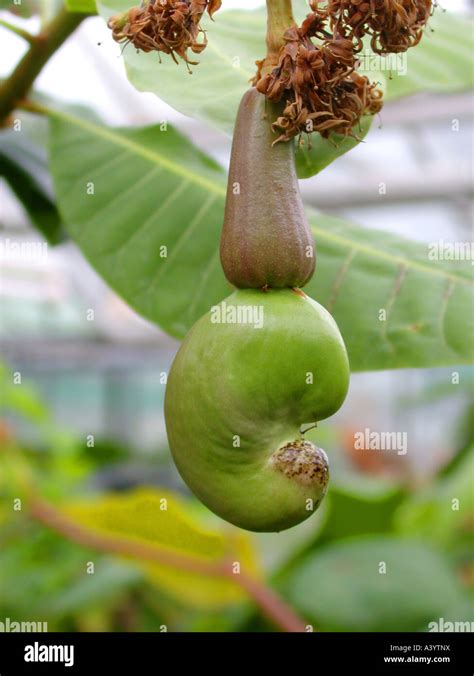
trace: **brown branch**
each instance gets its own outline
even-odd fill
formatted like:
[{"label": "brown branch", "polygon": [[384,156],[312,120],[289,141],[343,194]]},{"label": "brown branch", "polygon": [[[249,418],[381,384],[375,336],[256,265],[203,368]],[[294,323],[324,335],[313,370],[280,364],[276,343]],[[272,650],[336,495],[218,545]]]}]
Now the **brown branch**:
[{"label": "brown branch", "polygon": [[225,578],[240,586],[253,600],[265,616],[286,632],[305,632],[305,624],[277,593],[258,580],[244,573],[233,573],[232,562],[228,559],[210,563],[192,555],[172,552],[160,546],[130,541],[124,538],[96,533],[74,522],[41,498],[36,496],[31,498],[29,512],[34,519],[67,538],[85,547],[160,564],[207,576]]},{"label": "brown branch", "polygon": [[30,47],[11,74],[0,86],[0,127],[22,100],[26,97],[39,73],[50,58],[72,33],[87,15],[69,13],[63,8],[57,15],[39,35],[29,37]]},{"label": "brown branch", "polygon": [[239,576],[233,576],[235,580],[248,594],[266,617],[271,620],[285,631],[290,632],[303,632],[307,629],[305,623],[285,601],[272,589],[254,578],[241,573]]}]

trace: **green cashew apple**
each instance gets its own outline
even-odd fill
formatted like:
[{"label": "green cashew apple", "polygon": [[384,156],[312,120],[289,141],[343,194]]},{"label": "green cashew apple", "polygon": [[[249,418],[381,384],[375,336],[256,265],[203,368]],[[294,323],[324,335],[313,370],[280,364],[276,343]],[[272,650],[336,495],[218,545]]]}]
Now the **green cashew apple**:
[{"label": "green cashew apple", "polygon": [[299,289],[246,290],[236,291],[220,304],[214,307],[195,324],[180,347],[169,374],[165,403],[166,426],[172,454],[183,479],[200,500],[221,517],[242,528],[254,531],[278,531],[292,527],[310,516],[324,497],[328,481],[328,463],[324,452],[302,437],[300,429],[303,424],[316,422],[334,414],[344,402],[349,382],[349,367],[347,353],[336,323],[326,310]]}]

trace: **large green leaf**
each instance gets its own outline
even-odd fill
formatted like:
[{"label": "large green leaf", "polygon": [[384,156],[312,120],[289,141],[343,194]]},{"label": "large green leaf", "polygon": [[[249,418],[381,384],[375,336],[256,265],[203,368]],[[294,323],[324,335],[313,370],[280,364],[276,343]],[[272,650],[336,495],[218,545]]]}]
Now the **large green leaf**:
[{"label": "large green leaf", "polygon": [[[463,592],[456,580],[455,573],[439,553],[416,541],[385,537],[367,537],[344,540],[309,554],[285,585],[291,601],[321,628],[328,630],[369,631],[403,631],[428,630],[428,623],[442,617],[448,617],[452,609],[462,602]],[[386,573],[382,572],[381,563],[386,564]]]},{"label": "large green leaf", "polygon": [[317,273],[304,290],[324,304],[336,318],[349,347],[351,362],[355,370],[364,370],[445,365],[456,363],[472,363],[474,356],[474,317],[472,311],[474,300],[474,283],[471,261],[435,261],[428,258],[428,246],[416,243],[393,234],[360,228],[337,218],[317,216],[311,221],[319,249]]},{"label": "large green leaf", "polygon": [[420,44],[406,53],[406,60],[399,73],[387,70],[374,72],[369,68],[362,71],[374,80],[386,80],[388,100],[426,91],[440,93],[447,93],[469,89],[473,87],[473,73],[471,64],[473,21],[470,16],[451,13],[438,8],[431,19]]},{"label": "large green leaf", "polygon": [[[220,268],[218,247],[225,199],[225,171],[169,126],[166,132],[157,127],[124,130],[107,128],[62,112],[51,112],[51,166],[58,202],[67,228],[95,269],[135,310],[181,339],[197,318],[231,291]],[[473,292],[472,267],[468,261],[430,261],[424,246],[391,234],[361,228],[328,216],[311,215],[311,221],[318,248],[317,274],[305,290],[332,311],[342,330],[354,371],[392,368],[437,366],[472,361],[473,312]],[[379,321],[379,310],[386,310],[387,321]]]},{"label": "large green leaf", "polygon": [[[152,92],[181,112],[214,125],[228,133],[232,132],[236,111],[241,98],[255,72],[255,60],[264,56],[266,16],[265,9],[251,10],[221,11],[215,15],[215,21],[204,18],[203,23],[208,32],[209,45],[198,58],[200,64],[193,68],[193,76],[188,76],[184,62],[177,66],[170,58],[164,57],[160,63],[157,53],[139,53],[130,44],[123,52],[128,77],[137,90]],[[421,44],[409,52],[398,71],[385,70],[391,63],[366,58],[364,64],[367,74],[387,88],[387,99],[422,91],[446,92],[468,88],[472,81],[470,28],[472,24],[468,18],[437,11],[429,23],[434,33],[427,31]],[[354,139],[323,139],[315,133],[312,137],[313,150],[299,147],[297,153],[297,164],[300,177],[305,178],[316,173],[357,144]],[[130,0],[104,0],[98,3],[98,11],[105,19],[114,14],[126,11],[130,6]],[[306,2],[295,2],[298,15],[308,10]],[[362,132],[354,131],[361,139],[364,135],[365,127]]]},{"label": "large green leaf", "polygon": [[[222,222],[225,191],[223,170],[171,128],[161,132],[159,127],[123,130],[110,129],[61,113],[52,119],[51,138],[51,168],[61,209],[71,235],[100,274],[135,309],[180,339],[201,314],[231,291],[220,268],[217,245]],[[87,194],[88,184],[93,184],[94,195]]]}]

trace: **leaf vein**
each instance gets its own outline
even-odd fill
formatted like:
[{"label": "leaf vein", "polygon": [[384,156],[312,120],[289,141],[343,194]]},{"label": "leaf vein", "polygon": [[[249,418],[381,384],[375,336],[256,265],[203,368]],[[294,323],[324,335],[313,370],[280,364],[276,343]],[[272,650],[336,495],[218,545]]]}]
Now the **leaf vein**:
[{"label": "leaf vein", "polygon": [[151,291],[152,289],[165,273],[167,268],[177,255],[182,248],[206,213],[207,213],[217,198],[215,195],[209,195],[207,199],[198,211],[194,218],[178,239],[170,255],[167,259],[164,259],[164,265],[160,268],[150,284],[149,290]]},{"label": "leaf vein", "polygon": [[126,246],[130,245],[134,238],[140,234],[152,223],[154,223],[161,213],[167,210],[188,185],[188,181],[182,180],[177,186],[168,196],[164,201],[157,205],[157,207],[139,226],[129,234],[128,233],[126,238],[117,248],[110,252],[111,254],[118,255],[123,251]]},{"label": "leaf vein", "polygon": [[352,248],[340,267],[337,272],[330,290],[328,302],[326,306],[329,312],[332,312],[344,280],[350,267],[351,263],[357,254],[356,250]]},{"label": "leaf vein", "polygon": [[395,354],[396,350],[388,335],[388,327],[392,311],[396,301],[400,294],[402,286],[408,270],[407,265],[401,264],[398,269],[398,273],[389,295],[385,304],[385,320],[382,324],[381,336],[387,343],[391,352]]}]

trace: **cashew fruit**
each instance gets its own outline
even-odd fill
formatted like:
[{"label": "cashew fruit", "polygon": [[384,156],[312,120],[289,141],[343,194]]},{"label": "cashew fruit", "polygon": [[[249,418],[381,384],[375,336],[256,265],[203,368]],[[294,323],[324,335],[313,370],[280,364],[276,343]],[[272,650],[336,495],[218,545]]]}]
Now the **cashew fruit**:
[{"label": "cashew fruit", "polygon": [[279,107],[266,101],[265,97],[254,88],[245,93],[241,102],[236,120],[229,172],[225,213],[220,250],[222,267],[228,280],[237,288],[261,288],[266,286],[275,288],[304,286],[312,276],[315,268],[315,246],[312,234],[306,219],[296,176],[293,142],[272,145],[276,138],[271,126],[278,115]]},{"label": "cashew fruit", "polygon": [[256,290],[249,289],[236,291],[198,320],[181,345],[169,374],[165,402],[165,416],[170,447],[179,472],[192,491],[214,512],[235,525],[254,531],[277,531],[291,527],[309,517],[318,506],[326,491],[328,479],[328,467],[325,453],[301,436],[300,426],[327,418],[338,410],[346,395],[349,379],[349,368],[346,350],[335,321],[323,307],[299,290],[285,289]]}]

